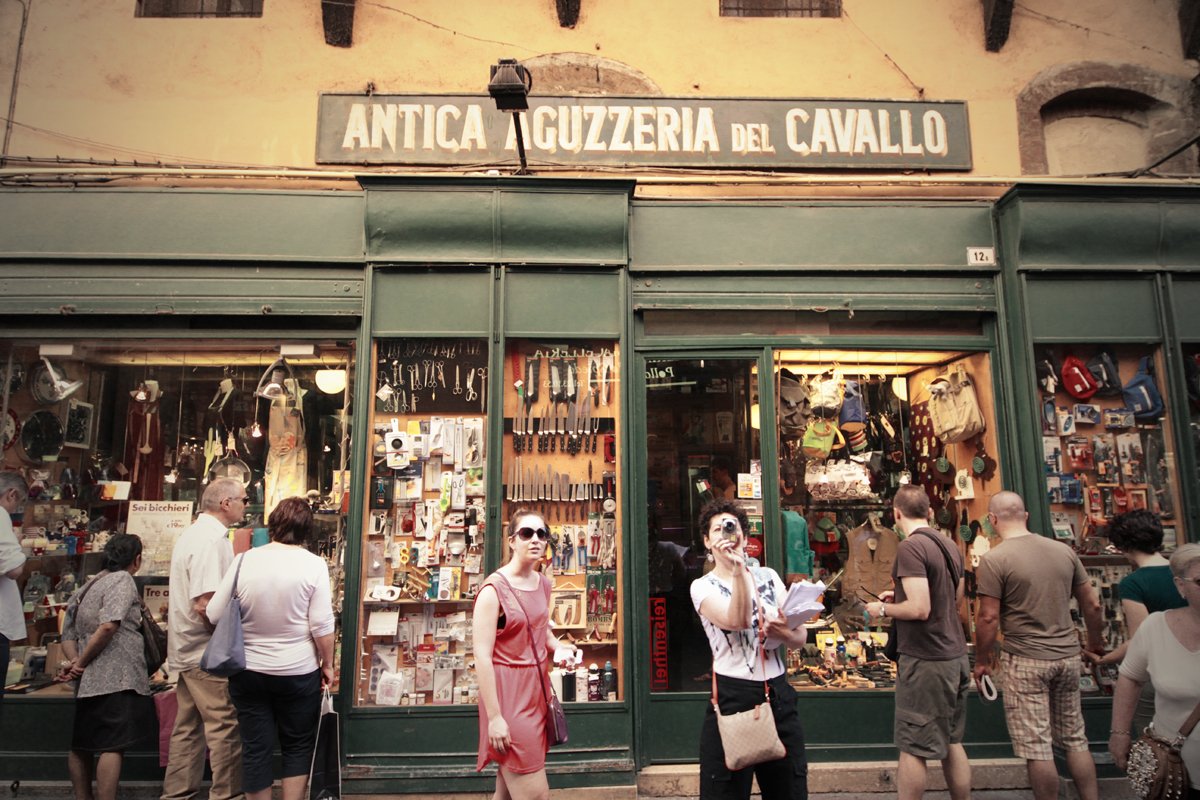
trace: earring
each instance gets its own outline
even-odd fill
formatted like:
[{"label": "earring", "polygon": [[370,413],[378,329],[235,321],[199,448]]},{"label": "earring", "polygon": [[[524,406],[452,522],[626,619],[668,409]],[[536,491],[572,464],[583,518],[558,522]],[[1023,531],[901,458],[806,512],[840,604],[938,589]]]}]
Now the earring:
[{"label": "earring", "polygon": [[711,563],[714,562],[714,556],[712,552],[710,551],[706,556],[706,561]]}]

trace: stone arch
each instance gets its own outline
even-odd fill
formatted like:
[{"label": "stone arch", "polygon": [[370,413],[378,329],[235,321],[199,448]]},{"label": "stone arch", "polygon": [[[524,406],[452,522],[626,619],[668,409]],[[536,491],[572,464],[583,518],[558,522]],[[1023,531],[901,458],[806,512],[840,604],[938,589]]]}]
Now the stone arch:
[{"label": "stone arch", "polygon": [[[1200,105],[1196,87],[1187,79],[1158,72],[1139,65],[1096,62],[1081,62],[1050,67],[1035,76],[1017,96],[1019,145],[1022,174],[1048,174],[1045,128],[1047,121],[1087,113],[1144,126],[1148,132],[1147,150],[1150,163],[1182,144],[1200,123]],[[1174,173],[1197,174],[1196,148],[1190,148],[1161,165],[1160,169]]]},{"label": "stone arch", "polygon": [[660,87],[642,72],[624,63],[592,54],[576,52],[566,52],[537,55],[520,62],[532,72],[534,78],[533,95],[620,95],[653,96],[662,94]]}]

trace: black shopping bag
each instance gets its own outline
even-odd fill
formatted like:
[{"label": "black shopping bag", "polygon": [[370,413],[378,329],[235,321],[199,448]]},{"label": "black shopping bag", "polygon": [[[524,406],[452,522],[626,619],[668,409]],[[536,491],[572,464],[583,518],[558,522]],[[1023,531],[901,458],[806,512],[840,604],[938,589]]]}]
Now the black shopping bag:
[{"label": "black shopping bag", "polygon": [[312,762],[309,775],[309,800],[327,800],[341,797],[340,746],[340,730],[339,715],[334,709],[330,691],[325,689],[322,701]]}]

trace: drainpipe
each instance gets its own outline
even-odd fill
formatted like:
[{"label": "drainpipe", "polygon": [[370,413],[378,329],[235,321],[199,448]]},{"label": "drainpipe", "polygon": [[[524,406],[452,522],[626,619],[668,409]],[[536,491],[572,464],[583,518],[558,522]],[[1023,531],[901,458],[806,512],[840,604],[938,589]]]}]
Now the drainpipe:
[{"label": "drainpipe", "polygon": [[14,118],[22,57],[23,45],[26,32],[31,0],[15,0],[22,5],[22,17],[17,47],[15,55],[9,102],[3,144],[0,148],[0,168],[4,165],[7,159],[10,141],[14,124]]}]

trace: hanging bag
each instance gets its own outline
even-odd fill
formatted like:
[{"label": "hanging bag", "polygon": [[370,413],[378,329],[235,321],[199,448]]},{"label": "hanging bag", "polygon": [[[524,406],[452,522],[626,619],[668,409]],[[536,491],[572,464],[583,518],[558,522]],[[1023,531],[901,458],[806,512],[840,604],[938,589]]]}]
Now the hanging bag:
[{"label": "hanging bag", "polygon": [[240,569],[245,556],[244,553],[238,560],[229,600],[224,614],[218,622],[212,636],[201,657],[200,666],[205,671],[218,676],[227,677],[243,671],[246,667],[241,608],[237,590]]},{"label": "hanging bag", "polygon": [[1178,731],[1177,736],[1168,740],[1156,734],[1152,723],[1131,746],[1127,764],[1127,774],[1135,794],[1144,800],[1181,800],[1188,795],[1189,777],[1181,755],[1181,748],[1200,718],[1200,705],[1199,703]]},{"label": "hanging bag", "polygon": [[1064,390],[1075,399],[1082,400],[1090,399],[1100,388],[1095,377],[1084,362],[1076,356],[1068,355],[1064,359],[1061,371],[1061,376]]},{"label": "hanging bag", "polygon": [[160,669],[166,661],[167,653],[167,631],[157,623],[143,601],[139,600],[140,610],[140,629],[143,639],[143,651],[148,674],[152,675]]},{"label": "hanging bag", "polygon": [[804,384],[798,380],[788,371],[782,370],[779,374],[779,416],[781,433],[798,435],[803,433],[806,428],[811,417],[808,398],[808,392]]},{"label": "hanging bag", "polygon": [[831,420],[823,419],[816,419],[811,422],[805,431],[802,443],[803,454],[811,458],[823,459],[827,458],[835,447],[841,447],[845,445],[845,439]]},{"label": "hanging bag", "polygon": [[[862,394],[858,382],[850,380],[845,382],[843,402],[839,414],[839,427],[847,434],[863,432],[867,425],[867,415]],[[865,450],[865,437],[863,442]]]},{"label": "hanging bag", "polygon": [[1095,395],[1109,397],[1120,396],[1122,392],[1122,385],[1116,360],[1108,350],[1102,350],[1087,362],[1087,368],[1097,383],[1098,387]]},{"label": "hanging bag", "polygon": [[1150,356],[1140,359],[1137,373],[1124,387],[1122,392],[1125,406],[1132,410],[1134,418],[1144,420],[1156,420],[1162,416],[1164,411],[1163,401],[1153,377],[1153,366]]},{"label": "hanging bag", "polygon": [[963,368],[955,368],[945,375],[935,379],[929,387],[930,397],[927,407],[935,436],[944,443],[962,442],[983,432],[985,428],[985,423],[972,381]]},{"label": "hanging bag", "polygon": [[566,716],[559,698],[552,685],[548,693],[546,689],[546,671],[537,655],[537,650],[533,635],[533,629],[524,606],[520,603],[506,577],[500,572],[495,573],[500,579],[511,601],[520,608],[524,616],[532,654],[538,667],[539,682],[547,708],[546,722],[548,741],[551,746],[568,743],[569,738]]},{"label": "hanging bag", "polygon": [[782,758],[786,755],[786,749],[779,737],[770,701],[769,686],[765,678],[765,620],[755,583],[756,603],[759,607],[758,645],[764,678],[763,684],[764,696],[763,702],[745,711],[725,715],[721,713],[718,698],[716,670],[712,669],[712,692],[710,700],[716,716],[719,734],[722,742],[726,767],[732,771]]},{"label": "hanging bag", "polygon": [[840,412],[845,394],[845,382],[839,370],[833,370],[829,377],[817,376],[810,381],[808,387],[808,397],[812,412],[816,416],[829,419],[836,419]]},{"label": "hanging bag", "polygon": [[334,709],[330,688],[326,687],[323,693],[314,749],[309,774],[309,800],[330,800],[341,797],[340,742],[340,717]]}]

